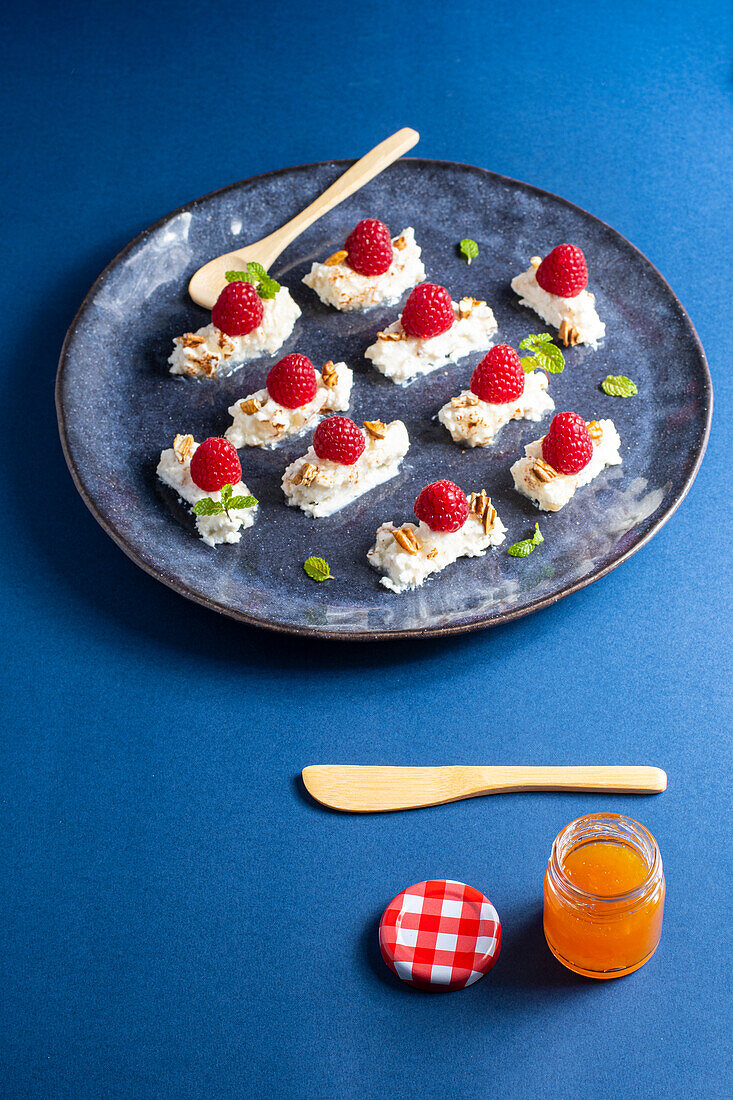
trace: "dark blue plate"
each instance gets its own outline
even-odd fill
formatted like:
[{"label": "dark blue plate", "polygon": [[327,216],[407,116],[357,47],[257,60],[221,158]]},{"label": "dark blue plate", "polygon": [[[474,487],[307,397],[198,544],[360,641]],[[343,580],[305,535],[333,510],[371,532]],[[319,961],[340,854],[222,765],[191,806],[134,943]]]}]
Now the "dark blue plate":
[{"label": "dark blue plate", "polygon": [[[351,162],[329,162],[288,169],[239,183],[195,201],[143,232],[116,257],[93,286],[67,333],[56,384],[62,446],[79,492],[103,528],[138,565],[183,595],[234,618],[292,633],[353,638],[434,635],[475,629],[523,616],[598,579],[643,546],[677,508],[690,487],[704,453],[712,408],[711,382],[702,346],[685,311],[661,275],[637,249],[607,225],[554,195],[472,166],[408,158],[397,163],[306,232],[282,256],[271,273],[287,284],[304,313],[281,355],[297,348],[319,365],[327,359],[345,359],[356,371],[351,414],[356,420],[404,418],[413,444],[400,475],[333,517],[316,521],[284,505],[280,487],[282,470],[309,445],[304,437],[273,452],[241,451],[245,481],[262,503],[257,521],[237,546],[207,547],[195,536],[192,519],[156,481],[157,456],[177,432],[192,432],[198,440],[224,432],[233,400],[261,386],[275,357],[255,362],[221,382],[174,380],[166,365],[173,336],[207,323],[210,316],[187,298],[187,280],[205,260],[270,233],[322,192]],[[523,336],[546,328],[535,314],[519,307],[508,281],[537,255],[566,240],[581,246],[589,260],[590,284],[608,335],[600,350],[568,349],[564,374],[549,379],[557,410],[575,409],[587,419],[613,417],[622,439],[623,466],[607,470],[556,515],[541,514],[514,491],[508,469],[528,441],[541,435],[548,423],[513,422],[503,429],[494,448],[462,451],[433,418],[442,404],[467,384],[479,354],[400,389],[373,370],[362,354],[379,329],[396,317],[398,306],[353,316],[325,308],[301,282],[312,261],[340,248],[352,225],[365,216],[383,218],[394,234],[413,225],[430,280],[446,285],[455,299],[467,294],[489,301],[499,323],[499,340],[516,346]],[[460,560],[413,593],[396,595],[384,589],[365,557],[380,522],[409,520],[419,488],[440,476],[455,480],[467,491],[487,488],[508,531],[506,544],[481,559]],[[607,397],[598,385],[608,373],[631,375],[640,395],[629,400]],[[505,547],[530,534],[538,517],[546,541],[529,559],[511,559]],[[311,553],[327,558],[336,579],[319,585],[303,574],[302,563]],[[478,240],[481,256],[468,267],[456,247],[465,235]]]}]

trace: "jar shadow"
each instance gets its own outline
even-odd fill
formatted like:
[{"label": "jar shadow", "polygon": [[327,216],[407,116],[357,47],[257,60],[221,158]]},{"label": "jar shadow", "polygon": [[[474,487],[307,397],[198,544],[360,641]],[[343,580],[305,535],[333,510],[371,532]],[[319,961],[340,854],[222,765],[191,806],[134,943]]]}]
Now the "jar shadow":
[{"label": "jar shadow", "polygon": [[541,907],[529,915],[525,913],[502,917],[502,949],[496,965],[483,981],[505,988],[527,988],[586,989],[593,984],[600,984],[566,969],[553,955],[546,943],[543,927],[543,912]]}]

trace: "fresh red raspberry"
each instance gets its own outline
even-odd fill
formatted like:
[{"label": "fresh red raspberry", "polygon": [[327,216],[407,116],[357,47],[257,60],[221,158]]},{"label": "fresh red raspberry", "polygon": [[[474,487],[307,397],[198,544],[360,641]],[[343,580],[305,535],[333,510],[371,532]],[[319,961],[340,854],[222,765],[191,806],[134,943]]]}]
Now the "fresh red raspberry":
[{"label": "fresh red raspberry", "polygon": [[198,487],[206,492],[216,492],[227,484],[235,484],[241,480],[242,473],[240,460],[234,446],[226,438],[210,437],[201,443],[192,456],[190,464],[190,472],[192,480]]},{"label": "fresh red raspberry", "polygon": [[322,459],[327,459],[343,465],[353,465],[365,450],[365,439],[363,433],[354,421],[346,417],[332,416],[321,421],[315,431],[313,439],[313,447],[317,456]]},{"label": "fresh red raspberry", "polygon": [[521,396],[524,391],[525,376],[518,353],[508,345],[502,344],[493,347],[475,368],[471,379],[470,388],[481,400],[494,404],[502,404],[512,402]]},{"label": "fresh red raspberry", "polygon": [[377,276],[385,273],[391,265],[393,258],[393,251],[389,228],[384,223],[374,219],[366,219],[359,222],[346,239],[344,247],[348,253],[347,262],[354,271],[365,276]]},{"label": "fresh red raspberry", "polygon": [[245,336],[261,325],[263,318],[263,304],[253,284],[238,280],[229,283],[224,287],[212,310],[212,323],[228,336]]},{"label": "fresh red raspberry", "polygon": [[448,330],[454,322],[455,316],[449,291],[437,284],[423,283],[414,288],[407,299],[401,317],[402,327],[407,335],[427,339],[438,335]]},{"label": "fresh red raspberry", "polygon": [[551,294],[566,298],[576,297],[587,286],[588,278],[587,266],[584,254],[580,248],[569,244],[563,244],[554,248],[542,261],[536,272],[536,279],[541,288]]},{"label": "fresh red raspberry", "polygon": [[453,482],[446,480],[440,480],[425,487],[417,497],[414,508],[415,516],[434,531],[455,532],[463,526],[468,516],[468,503],[464,492]]},{"label": "fresh red raspberry", "polygon": [[587,465],[593,455],[593,444],[586,423],[581,416],[573,412],[563,412],[554,417],[547,433],[542,442],[542,456],[554,469],[563,474],[577,474]]},{"label": "fresh red raspberry", "polygon": [[293,409],[308,404],[315,397],[317,390],[317,380],[315,368],[309,358],[301,354],[294,353],[286,356],[273,366],[267,375],[266,386],[269,394],[273,400],[286,408]]}]

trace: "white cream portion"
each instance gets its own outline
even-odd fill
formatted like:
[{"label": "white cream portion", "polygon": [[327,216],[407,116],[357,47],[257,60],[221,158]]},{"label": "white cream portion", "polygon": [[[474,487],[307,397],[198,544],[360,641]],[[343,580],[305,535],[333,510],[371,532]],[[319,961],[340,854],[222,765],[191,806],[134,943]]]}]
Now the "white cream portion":
[{"label": "white cream portion", "polygon": [[535,474],[535,459],[542,459],[542,438],[525,445],[525,457],[516,461],[511,468],[515,488],[534,502],[540,510],[556,512],[566,505],[577,489],[590,483],[605,467],[619,465],[623,462],[619,452],[621,441],[613,421],[607,418],[597,423],[602,432],[600,439],[593,441],[593,454],[589,462],[578,474],[566,475],[558,473],[547,482],[540,480]]},{"label": "white cream portion", "polygon": [[323,263],[313,263],[311,270],[303,279],[304,284],[315,291],[324,303],[342,311],[364,311],[398,301],[405,291],[425,280],[425,270],[420,258],[421,250],[415,241],[414,230],[408,227],[397,237],[392,239],[393,260],[386,272],[378,276],[367,276],[356,273],[345,261],[330,265]]},{"label": "white cream portion", "polygon": [[431,574],[441,571],[461,557],[479,557],[484,555],[489,547],[499,545],[505,540],[506,529],[497,514],[490,530],[486,534],[481,520],[471,513],[462,528],[455,532],[434,532],[424,522],[403,524],[400,530],[411,529],[419,544],[418,553],[411,553],[403,548],[396,540],[393,533],[397,528],[393,522],[384,523],[377,530],[375,543],[366,554],[371,566],[383,574],[380,583],[393,592],[400,593],[420,587]]},{"label": "white cream portion", "polygon": [[[174,448],[165,449],[161,453],[156,475],[167,485],[174,489],[181,499],[191,505],[202,499],[209,497],[216,501],[221,499],[220,491],[208,493],[201,489],[193,482],[190,472],[190,459],[198,448],[198,444],[194,442],[190,452],[183,460]],[[229,516],[225,513],[215,516],[195,516],[196,527],[200,536],[206,544],[213,547],[221,543],[239,543],[241,536],[241,530],[253,526],[258,506],[245,509],[231,509]],[[239,481],[233,488],[233,496],[247,496],[251,494],[244,481]]]},{"label": "white cream portion", "polygon": [[[400,319],[392,323],[365,352],[365,357],[373,362],[375,368],[399,385],[404,385],[420,375],[424,375],[450,363],[455,362],[474,351],[487,350],[492,346],[492,338],[498,328],[493,312],[485,302],[476,302],[472,299],[463,299],[461,303],[452,302],[456,319],[451,328],[437,336],[427,339],[409,336],[403,330]],[[390,334],[398,335],[399,339],[388,339]]]},{"label": "white cream portion", "polygon": [[522,419],[537,422],[554,409],[554,402],[547,392],[548,380],[544,372],[537,370],[528,373],[525,377],[524,392],[520,397],[507,403],[493,404],[481,400],[469,388],[441,407],[437,418],[447,429],[455,442],[472,447],[489,445],[503,426],[511,420]]},{"label": "white cream portion", "polygon": [[408,433],[402,421],[396,420],[384,425],[379,422],[373,422],[378,433],[384,432],[383,438],[377,438],[368,429],[364,429],[365,448],[359,459],[350,466],[319,458],[312,447],[286,469],[282,481],[282,488],[288,504],[299,507],[308,514],[317,518],[330,516],[372,489],[396,476],[410,445]]},{"label": "white cream portion", "polygon": [[536,271],[541,261],[539,257],[532,257],[529,269],[512,279],[511,287],[520,296],[520,304],[531,308],[547,323],[559,329],[565,321],[567,328],[575,329],[578,338],[564,339],[566,343],[588,344],[595,349],[599,341],[605,337],[605,324],[600,320],[595,307],[595,296],[585,289],[573,298],[565,298],[548,293],[537,282]]},{"label": "white cream portion", "polygon": [[273,299],[263,299],[263,319],[260,326],[245,336],[227,336],[211,323],[192,333],[188,333],[174,339],[174,349],[168,360],[170,373],[190,377],[214,377],[227,375],[246,361],[274,353],[279,350],[290,335],[301,311],[286,287],[282,286]]},{"label": "white cream portion", "polygon": [[272,449],[286,439],[295,437],[315,426],[326,412],[344,411],[348,410],[354,374],[344,361],[330,365],[335,374],[330,385],[325,381],[323,373],[317,376],[317,390],[314,399],[305,405],[292,409],[283,406],[270,397],[265,387],[238,401],[227,410],[233,418],[233,422],[224,435],[235,447],[254,446]]}]

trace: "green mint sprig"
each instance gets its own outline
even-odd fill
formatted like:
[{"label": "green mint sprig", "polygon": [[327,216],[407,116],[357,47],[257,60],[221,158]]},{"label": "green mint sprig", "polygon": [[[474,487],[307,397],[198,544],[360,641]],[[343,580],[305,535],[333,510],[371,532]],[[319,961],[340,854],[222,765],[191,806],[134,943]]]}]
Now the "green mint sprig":
[{"label": "green mint sprig", "polygon": [[462,239],[459,245],[460,251],[465,258],[468,265],[479,255],[479,248],[477,243],[471,239]]},{"label": "green mint sprig", "polygon": [[627,398],[638,394],[638,390],[636,385],[632,380],[625,376],[618,376],[608,375],[601,384],[601,388],[607,395],[618,397]]},{"label": "green mint sprig", "polygon": [[311,556],[304,562],[303,569],[309,577],[318,582],[322,582],[329,579],[333,579],[329,564],[321,557]]},{"label": "green mint sprig", "polygon": [[254,496],[233,496],[233,487],[230,483],[221,488],[221,500],[215,500],[209,496],[196,502],[193,507],[193,512],[198,516],[213,516],[225,513],[229,519],[231,509],[242,509],[254,507],[258,502]]},{"label": "green mint sprig", "polygon": [[525,372],[528,373],[535,369],[541,369],[551,373],[563,373],[565,362],[561,349],[552,343],[552,336],[548,333],[541,334],[529,335],[522,340],[519,345],[520,349],[532,351],[532,356],[521,358],[521,364]]},{"label": "green mint sprig", "polygon": [[246,271],[226,271],[225,276],[227,282],[241,281],[250,283],[256,287],[258,295],[263,299],[269,299],[274,298],[280,289],[280,284],[267,273],[261,264],[254,262],[248,262]]},{"label": "green mint sprig", "polygon": [[509,547],[507,552],[510,556],[523,558],[531,554],[534,550],[536,546],[544,542],[544,538],[540,532],[538,523],[535,523],[535,532],[532,537],[515,543]]}]

